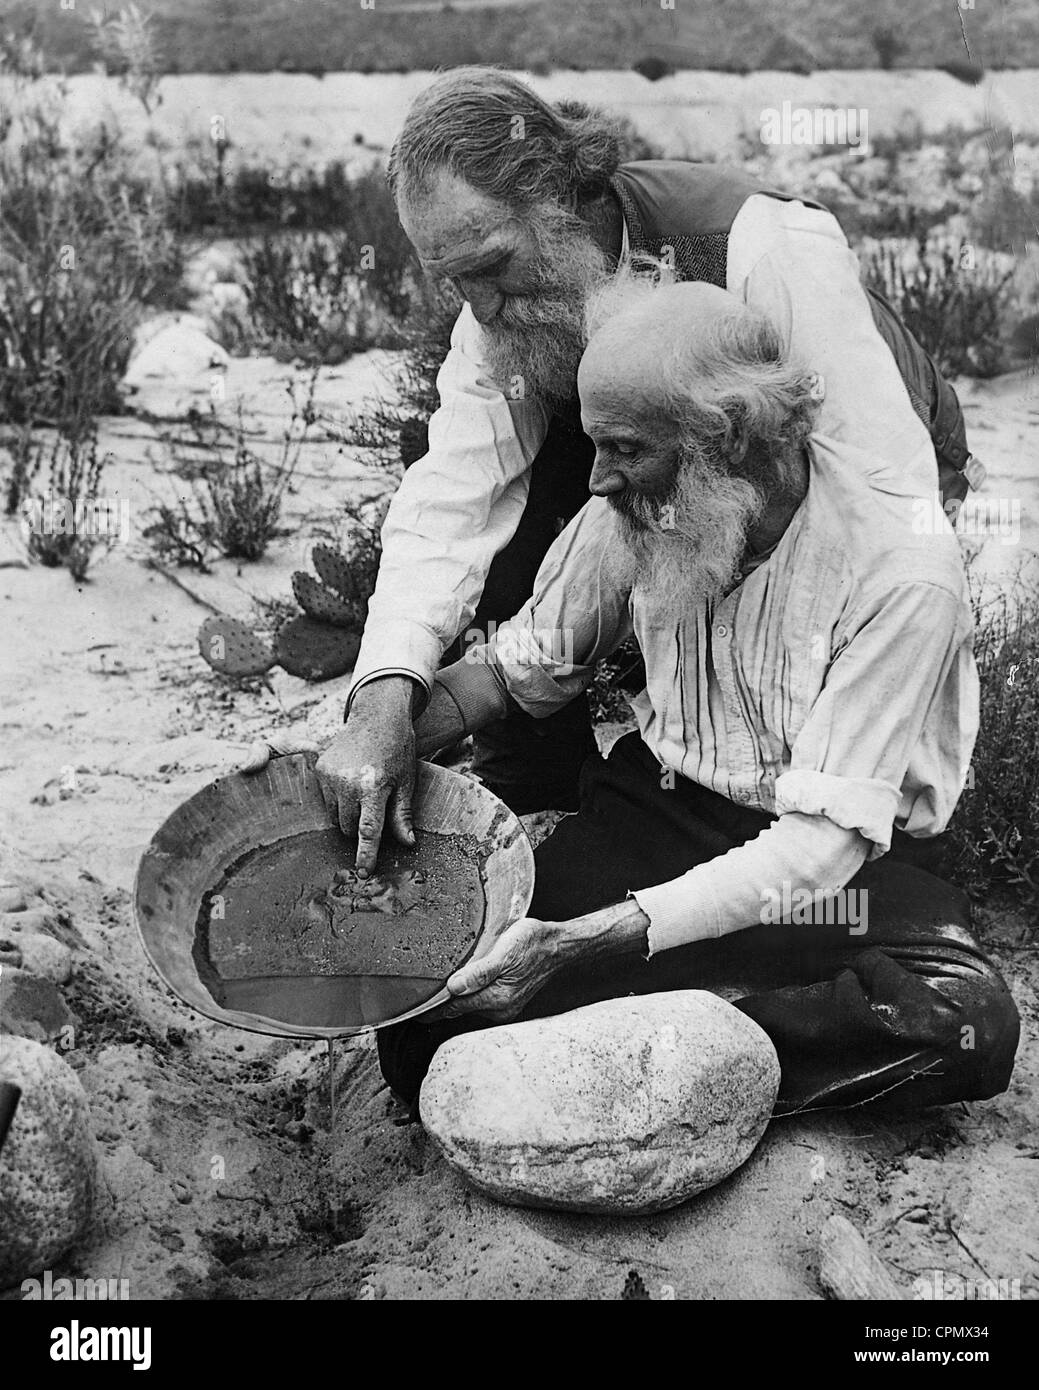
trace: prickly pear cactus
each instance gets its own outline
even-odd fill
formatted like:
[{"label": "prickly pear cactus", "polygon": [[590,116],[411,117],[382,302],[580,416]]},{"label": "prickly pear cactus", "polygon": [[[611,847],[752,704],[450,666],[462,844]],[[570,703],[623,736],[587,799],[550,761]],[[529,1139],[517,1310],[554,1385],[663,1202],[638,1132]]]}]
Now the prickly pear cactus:
[{"label": "prickly pear cactus", "polygon": [[198,631],[198,647],[203,659],[214,669],[222,674],[238,677],[264,674],[276,664],[276,657],[270,647],[240,621],[228,616],[221,615],[207,618]]},{"label": "prickly pear cactus", "polygon": [[312,561],[315,571],[323,583],[348,602],[355,601],[357,597],[356,584],[349,560],[342,552],[324,544],[316,544],[312,551]]},{"label": "prickly pear cactus", "polygon": [[297,600],[307,615],[321,622],[345,628],[354,628],[358,627],[355,607],[306,572],[298,571],[292,575],[293,591]]},{"label": "prickly pear cactus", "polygon": [[360,644],[360,635],[305,615],[290,620],[279,629],[275,641],[276,658],[287,672],[312,682],[330,679],[351,670],[355,664]]}]

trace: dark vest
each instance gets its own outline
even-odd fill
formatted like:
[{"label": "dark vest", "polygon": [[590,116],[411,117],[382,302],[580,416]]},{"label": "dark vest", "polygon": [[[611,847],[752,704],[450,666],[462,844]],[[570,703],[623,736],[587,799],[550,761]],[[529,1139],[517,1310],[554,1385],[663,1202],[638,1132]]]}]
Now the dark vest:
[{"label": "dark vest", "polygon": [[[620,166],[610,185],[620,204],[628,232],[630,252],[670,261],[682,280],[701,280],[726,288],[728,239],[735,216],[749,196],[760,194],[789,201],[796,196],[774,191],[743,171],[729,167],[672,160],[634,162]],[[928,428],[936,451],[943,502],[964,500],[969,486],[979,487],[985,471],[967,448],[963,416],[955,393],[933,360],[882,296],[866,289],[875,324],[895,358],[915,411]],[[797,199],[813,209],[823,206],[804,196]]]}]

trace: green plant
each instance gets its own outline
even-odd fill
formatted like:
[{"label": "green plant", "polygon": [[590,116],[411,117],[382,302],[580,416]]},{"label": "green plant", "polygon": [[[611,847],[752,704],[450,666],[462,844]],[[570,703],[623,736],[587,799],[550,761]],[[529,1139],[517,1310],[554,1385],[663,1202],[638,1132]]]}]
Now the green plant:
[{"label": "green plant", "polygon": [[118,77],[120,84],[138,100],[149,115],[161,104],[162,98],[158,90],[163,70],[163,61],[155,40],[152,16],[141,11],[136,4],[131,3],[113,14],[91,11],[89,18],[94,46],[107,72]]},{"label": "green plant", "polygon": [[914,242],[888,238],[864,247],[860,255],[865,280],[890,299],[910,330],[933,356],[945,375],[993,376],[1003,368],[1005,357],[1003,337],[1008,305],[1008,289],[1014,269],[998,254],[955,243],[946,237],[919,235]]},{"label": "green plant", "polygon": [[956,879],[974,898],[981,898],[997,886],[1011,891],[1032,909],[1039,908],[1039,585],[1035,559],[1022,565],[1010,583],[1001,583],[995,591],[985,589],[972,565],[969,570],[976,627],[975,650],[980,680],[980,726],[968,781],[950,824],[949,835],[954,854],[953,871]]},{"label": "green plant", "polygon": [[280,357],[297,357],[306,362],[337,364],[359,350],[396,342],[391,311],[376,282],[366,279],[365,250],[348,233],[265,236],[259,244],[245,250],[243,258],[251,311],[263,345]]},{"label": "green plant", "polygon": [[659,81],[665,77],[674,75],[676,70],[673,64],[657,55],[650,55],[641,57],[632,64],[632,70],[651,82]]},{"label": "green plant", "polygon": [[632,719],[629,697],[638,693],[645,686],[645,668],[640,649],[635,639],[626,640],[611,656],[598,661],[588,692],[589,702],[593,723],[630,723]]},{"label": "green plant", "polygon": [[889,24],[875,28],[872,32],[871,39],[880,69],[889,70],[893,68],[897,59],[904,50],[904,45],[893,28]]},{"label": "green plant", "polygon": [[[311,371],[304,389],[297,380],[287,387],[293,407],[282,436],[280,456],[275,464],[263,461],[250,444],[242,406],[237,406],[234,426],[229,427],[213,413],[208,417],[196,417],[192,422],[194,437],[188,442],[167,435],[166,442],[173,459],[173,471],[191,481],[191,497],[181,496],[174,502],[158,501],[151,510],[152,519],[144,532],[160,559],[206,572],[216,552],[228,558],[250,561],[260,560],[278,533],[282,505],[315,419],[314,402],[317,372]],[[226,443],[229,435],[232,441],[229,458]]]},{"label": "green plant", "polygon": [[142,305],[164,295],[180,276],[180,253],[165,220],[163,193],[138,175],[116,129],[104,123],[67,139],[59,116],[68,91],[63,79],[44,76],[39,51],[27,40],[18,40],[0,34],[0,72],[8,97],[0,114],[0,358],[0,416],[11,424],[42,423],[75,433],[71,422],[120,408],[119,386]]},{"label": "green plant", "polygon": [[27,546],[30,559],[52,568],[65,567],[77,583],[84,580],[95,549],[103,545],[108,549],[114,541],[110,512],[100,499],[99,488],[105,460],[99,453],[96,424],[87,420],[70,433],[57,432],[50,446],[49,491],[31,499],[28,507],[29,527]]},{"label": "green plant", "polygon": [[5,437],[1,446],[5,457],[3,461],[4,488],[4,512],[7,517],[15,516],[28,496],[34,479],[40,470],[45,453],[45,446],[34,431],[32,420],[23,422]]}]

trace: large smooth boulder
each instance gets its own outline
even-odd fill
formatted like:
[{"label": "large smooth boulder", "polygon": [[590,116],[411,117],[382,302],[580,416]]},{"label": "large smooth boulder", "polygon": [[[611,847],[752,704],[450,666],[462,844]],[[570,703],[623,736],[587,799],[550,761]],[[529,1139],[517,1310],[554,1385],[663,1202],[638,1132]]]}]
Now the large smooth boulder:
[{"label": "large smooth boulder", "polygon": [[719,997],[703,991],[680,991],[601,1002],[563,1015],[469,1033],[447,1041],[437,1052],[420,1094],[420,1119],[449,1164],[479,1191],[508,1203],[589,1212],[646,1213],[674,1206],[722,1180],[747,1160],[765,1130],[779,1090],[780,1068],[773,1044],[756,1023]]},{"label": "large smooth boulder", "polygon": [[55,1265],[82,1238],[90,1222],[96,1185],[96,1153],[86,1097],[75,1073],[53,1050],[29,1039],[0,1034],[0,1080],[19,1086],[22,1095],[0,1156],[0,1290]]}]

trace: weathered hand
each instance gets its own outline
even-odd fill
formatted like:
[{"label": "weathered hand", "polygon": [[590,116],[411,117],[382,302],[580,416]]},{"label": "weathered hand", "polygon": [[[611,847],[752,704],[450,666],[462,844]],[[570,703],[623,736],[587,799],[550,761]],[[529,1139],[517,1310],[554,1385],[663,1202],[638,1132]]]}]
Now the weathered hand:
[{"label": "weathered hand", "polygon": [[564,963],[559,946],[559,924],[524,918],[511,925],[498,940],[486,956],[468,963],[452,975],[447,982],[447,989],[455,998],[437,1012],[444,1018],[471,1012],[486,1014],[503,1023],[516,1018],[526,1004]]},{"label": "weathered hand", "polygon": [[236,771],[249,774],[261,771],[266,767],[272,758],[308,752],[319,752],[319,745],[302,735],[289,730],[270,734],[265,738],[251,742],[245,758],[237,767]]},{"label": "weathered hand", "polygon": [[406,678],[372,682],[359,691],[346,724],[320,757],[315,767],[326,800],[345,835],[358,834],[356,869],[365,876],[374,869],[385,823],[403,845],[414,845],[411,804],[416,772],[415,738],[411,710],[414,683]]}]

